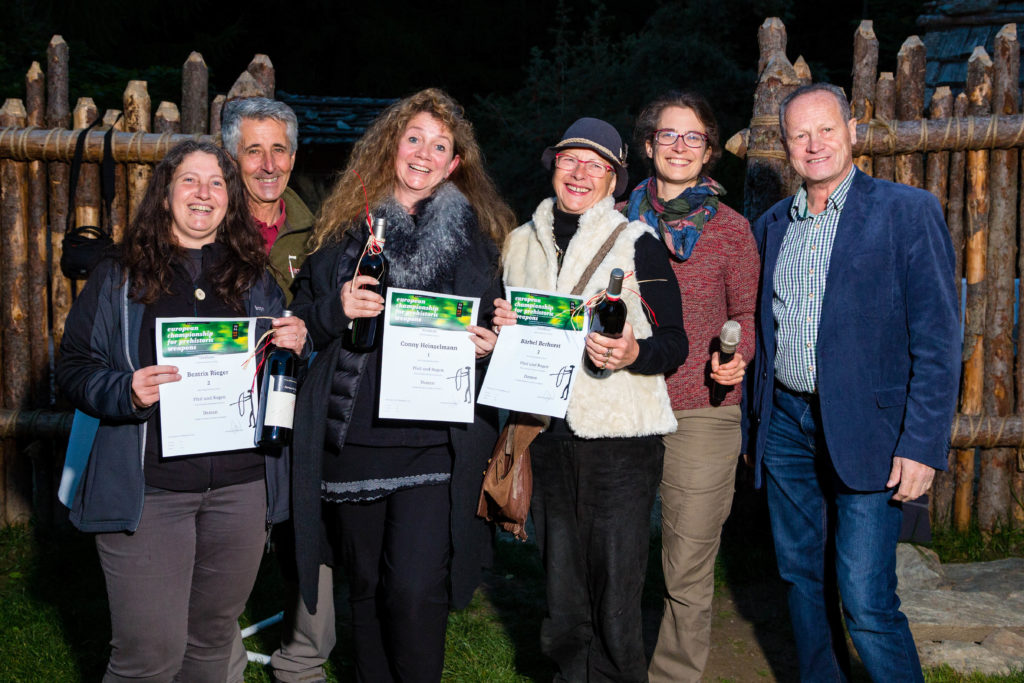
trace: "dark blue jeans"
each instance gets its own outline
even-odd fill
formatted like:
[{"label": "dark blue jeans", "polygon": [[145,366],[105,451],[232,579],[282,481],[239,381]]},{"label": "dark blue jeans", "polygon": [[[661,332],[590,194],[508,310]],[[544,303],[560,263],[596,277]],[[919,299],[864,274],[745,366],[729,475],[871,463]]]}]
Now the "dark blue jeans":
[{"label": "dark blue jeans", "polygon": [[534,487],[531,509],[546,571],[547,615],[541,627],[541,649],[556,662],[559,671],[554,680],[575,683],[595,683],[600,681],[647,682],[647,668],[642,635],[641,598],[648,556],[651,509],[662,472],[663,448],[660,437],[586,440],[540,435],[531,446]]},{"label": "dark blue jeans", "polygon": [[891,500],[892,491],[856,492],[844,487],[835,472],[824,437],[817,398],[799,395],[777,387],[764,452],[765,481],[779,571],[787,585],[790,615],[797,646],[802,682],[848,681],[849,657],[837,604],[837,590],[842,600],[842,611],[851,638],[868,672],[876,682],[923,682],[918,655],[905,617],[900,611],[896,593],[895,550],[902,519],[902,508]]}]

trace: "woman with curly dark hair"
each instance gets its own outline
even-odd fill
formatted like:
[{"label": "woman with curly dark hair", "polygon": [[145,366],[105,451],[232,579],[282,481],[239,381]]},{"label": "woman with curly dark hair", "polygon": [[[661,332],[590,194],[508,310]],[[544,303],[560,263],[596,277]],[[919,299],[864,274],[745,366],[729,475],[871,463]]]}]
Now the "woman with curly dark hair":
[{"label": "woman with curly dark hair", "polygon": [[135,680],[223,683],[239,617],[254,583],[269,526],[288,517],[288,462],[285,455],[250,449],[165,458],[161,452],[160,385],[182,379],[175,366],[156,365],[156,317],[256,317],[256,337],[272,327],[274,344],[301,354],[305,344],[305,326],[299,318],[282,318],[283,295],[268,271],[261,238],[249,219],[242,183],[234,163],[218,146],[188,140],[172,148],[156,168],[136,216],[125,233],[119,252],[97,266],[67,317],[56,381],[75,407],[100,421],[85,472],[72,500],[70,520],[79,530],[96,533],[96,545],[106,580],[112,626],[111,651],[104,682]]},{"label": "woman with curly dark hair", "polygon": [[[480,150],[461,106],[440,89],[426,89],[397,102],[382,113],[356,145],[347,166],[323,206],[313,236],[314,250],[295,279],[293,309],[307,321],[318,354],[299,393],[294,448],[293,509],[300,588],[308,609],[316,609],[318,565],[323,562],[344,567],[348,575],[357,681],[440,681],[449,604],[459,607],[468,604],[490,552],[490,529],[474,514],[487,458],[496,440],[496,411],[479,405],[470,424],[380,419],[376,413],[381,357],[380,348],[364,353],[350,344],[350,322],[376,316],[383,309],[384,297],[365,287],[377,281],[354,272],[368,237],[367,211],[388,221],[384,253],[389,263],[387,285],[481,298],[480,325],[467,328],[478,354],[478,378],[497,337],[487,328],[493,299],[500,294],[497,247],[514,220],[483,168]],[[322,544],[321,518],[327,518],[328,543]]]}]

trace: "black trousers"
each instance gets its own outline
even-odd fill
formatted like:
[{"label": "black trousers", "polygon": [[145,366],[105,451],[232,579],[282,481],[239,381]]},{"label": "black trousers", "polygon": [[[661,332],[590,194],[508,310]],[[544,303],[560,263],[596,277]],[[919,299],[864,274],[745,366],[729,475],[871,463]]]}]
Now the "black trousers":
[{"label": "black trousers", "polygon": [[554,680],[584,683],[603,681],[648,681],[642,634],[641,597],[647,565],[651,509],[662,472],[663,448],[660,437],[587,440],[540,435],[531,446],[534,486],[531,509],[546,571],[547,614],[541,629],[541,649],[556,662],[559,671]]},{"label": "black trousers", "polygon": [[383,499],[367,503],[341,503],[329,504],[335,511],[337,524],[334,539],[349,579],[357,681],[364,683],[414,682],[435,683],[441,680],[449,599],[447,586],[450,546],[450,514],[449,485],[444,484],[409,488],[392,493]]}]

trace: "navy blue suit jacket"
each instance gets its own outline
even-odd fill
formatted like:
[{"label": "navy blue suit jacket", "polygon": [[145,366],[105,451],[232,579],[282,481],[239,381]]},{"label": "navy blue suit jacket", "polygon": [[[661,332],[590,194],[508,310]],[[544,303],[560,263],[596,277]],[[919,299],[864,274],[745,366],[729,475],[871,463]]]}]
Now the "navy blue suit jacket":
[{"label": "navy blue suit jacket", "polygon": [[[958,390],[962,346],[955,281],[955,260],[948,231],[937,199],[924,190],[872,178],[857,169],[843,209],[830,258],[816,348],[821,420],[833,465],[844,485],[858,491],[883,491],[895,456],[902,457],[940,469],[946,469],[951,424]],[[754,371],[747,376],[748,429],[745,446],[755,454],[755,480],[760,486],[761,462],[768,426],[772,418],[775,351],[775,324],[772,310],[773,278],[783,238],[789,224],[790,197],[776,204],[754,223],[753,228],[763,263],[757,311],[757,348]]]}]

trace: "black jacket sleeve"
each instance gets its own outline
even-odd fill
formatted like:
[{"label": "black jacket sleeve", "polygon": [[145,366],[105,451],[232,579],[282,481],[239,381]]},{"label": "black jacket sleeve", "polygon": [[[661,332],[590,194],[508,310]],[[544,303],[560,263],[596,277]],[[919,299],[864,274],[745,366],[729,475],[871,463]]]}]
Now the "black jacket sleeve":
[{"label": "black jacket sleeve", "polygon": [[632,372],[649,375],[665,373],[674,370],[685,361],[688,353],[688,341],[683,324],[681,297],[677,280],[668,259],[668,252],[658,238],[650,234],[644,234],[635,243],[635,272],[641,296],[651,310],[645,309],[645,314],[651,322],[653,333],[651,337],[638,340],[639,356],[628,368]]}]

